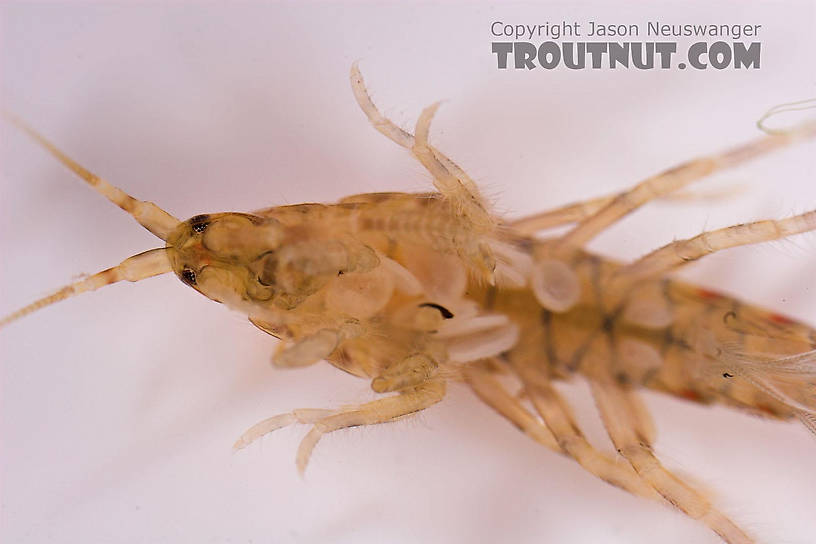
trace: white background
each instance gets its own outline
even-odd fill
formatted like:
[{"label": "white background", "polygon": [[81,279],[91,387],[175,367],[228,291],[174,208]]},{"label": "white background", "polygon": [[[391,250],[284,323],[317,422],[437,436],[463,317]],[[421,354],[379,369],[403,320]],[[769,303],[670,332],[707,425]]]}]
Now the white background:
[{"label": "white background", "polygon": [[[139,198],[153,200],[178,217],[307,201],[330,201],[355,192],[429,189],[429,177],[410,156],[370,128],[352,98],[347,79],[351,63],[358,59],[375,100],[387,114],[407,128],[430,102],[444,98],[431,138],[480,182],[503,213],[518,215],[618,190],[679,161],[756,137],[755,121],[769,106],[816,95],[813,2],[707,3],[698,7],[590,2],[505,7],[485,4],[389,5],[339,3],[296,5],[2,5],[2,106],[19,113],[85,165]],[[275,341],[167,275],[138,284],[121,284],[59,304],[0,330],[0,540],[7,542],[602,542],[607,543],[718,542],[707,529],[661,506],[633,498],[591,477],[573,463],[538,447],[458,386],[441,405],[397,424],[340,432],[319,443],[304,480],[294,470],[295,449],[306,428],[285,429],[234,455],[229,446],[244,429],[262,418],[299,407],[329,407],[370,399],[368,384],[324,364],[294,372],[275,371],[267,364]],[[722,408],[706,408],[652,394],[646,396],[661,432],[656,448],[666,464],[708,486],[720,506],[764,542],[807,543],[816,535],[816,440],[798,425],[762,421]],[[95,272],[161,243],[93,192],[17,131],[3,123],[0,215],[0,314],[5,314],[85,273]],[[644,24],[653,18],[669,23],[761,23],[762,69],[691,71],[498,71],[490,51],[490,22],[600,21]],[[632,258],[674,238],[745,220],[789,215],[816,206],[814,146],[809,143],[706,181],[711,188],[743,184],[747,191],[725,201],[653,204],[594,241],[593,249],[618,258]],[[683,272],[686,277],[816,324],[813,235],[728,252]],[[592,440],[607,444],[583,385],[565,387]]]}]

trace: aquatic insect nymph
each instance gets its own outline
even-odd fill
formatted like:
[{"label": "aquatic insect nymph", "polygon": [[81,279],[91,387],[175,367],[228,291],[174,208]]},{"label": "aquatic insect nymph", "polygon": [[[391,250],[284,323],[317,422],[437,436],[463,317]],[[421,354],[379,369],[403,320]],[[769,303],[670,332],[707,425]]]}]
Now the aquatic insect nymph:
[{"label": "aquatic insect nymph", "polygon": [[[705,494],[664,467],[652,450],[654,427],[636,392],[641,386],[705,403],[718,402],[779,419],[796,417],[816,432],[816,331],[804,324],[671,279],[669,274],[687,263],[729,247],[779,239],[816,229],[816,211],[777,221],[759,221],[708,232],[664,246],[631,263],[621,264],[591,254],[583,248],[598,234],[644,204],[678,190],[703,177],[816,134],[816,124],[808,124],[666,170],[621,193],[582,202],[512,222],[494,214],[467,173],[427,141],[436,105],[424,109],[412,134],[397,127],[374,107],[355,65],[350,75],[355,98],[376,129],[411,152],[433,176],[436,193],[378,193],[350,196],[334,204],[306,204],[268,208],[250,213],[212,213],[181,221],[154,204],[136,199],[84,169],[31,129],[16,122],[85,181],[163,241],[165,245],[128,258],[119,265],[79,281],[0,320],[0,327],[48,304],[122,280],[135,281],[173,271],[185,285],[246,315],[257,328],[282,340],[273,360],[277,366],[298,367],[326,360],[338,368],[369,380],[373,391],[385,395],[360,406],[295,411],[265,420],[248,430],[235,445],[240,448],[274,429],[297,422],[313,425],[298,450],[297,465],[302,471],[321,435],[343,428],[388,422],[442,401],[450,381],[465,381],[481,399],[543,446],[577,460],[587,471],[631,493],[669,503],[707,525],[729,543],[750,543],[751,537],[716,508]],[[578,374],[588,382],[612,443],[628,465],[597,450],[587,441],[552,381]],[[515,375],[525,395],[513,395],[496,378],[497,373]],[[562,236],[534,238],[540,230],[574,224]]]}]

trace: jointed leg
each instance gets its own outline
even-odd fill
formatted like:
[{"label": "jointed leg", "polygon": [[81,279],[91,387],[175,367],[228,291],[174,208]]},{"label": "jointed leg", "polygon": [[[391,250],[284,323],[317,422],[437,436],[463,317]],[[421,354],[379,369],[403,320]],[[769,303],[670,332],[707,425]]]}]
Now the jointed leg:
[{"label": "jointed leg", "polygon": [[714,508],[707,498],[666,469],[653,454],[647,430],[643,428],[639,407],[633,406],[631,397],[634,393],[626,390],[611,381],[591,381],[592,391],[606,429],[617,450],[628,460],[639,475],[667,500],[690,517],[703,522],[730,544],[750,544],[754,541],[723,514]]},{"label": "jointed leg", "polygon": [[488,228],[492,226],[493,221],[475,184],[465,172],[449,158],[428,143],[428,130],[438,104],[432,105],[423,111],[416,125],[416,137],[402,129],[388,119],[376,108],[367,91],[360,71],[355,62],[350,73],[352,89],[359,105],[376,129],[397,144],[410,150],[434,177],[434,186],[472,221],[476,227]]},{"label": "jointed leg", "polygon": [[626,285],[630,285],[643,280],[660,276],[687,263],[724,249],[779,239],[816,229],[816,210],[781,220],[767,220],[737,225],[706,232],[689,239],[672,242],[648,254],[636,261],[622,268],[617,272],[615,281]]},{"label": "jointed leg", "polygon": [[581,247],[605,229],[647,202],[663,196],[717,171],[741,164],[753,158],[775,150],[796,141],[816,136],[816,124],[808,124],[779,135],[766,136],[722,153],[696,159],[672,168],[641,182],[631,189],[618,195],[610,202],[594,214],[581,222],[559,240],[559,245],[565,250],[569,248]]},{"label": "jointed leg", "polygon": [[531,235],[537,232],[582,220],[596,213],[611,202],[618,195],[609,195],[589,200],[569,204],[561,207],[518,219],[509,222],[509,226],[521,234]]},{"label": "jointed leg", "polygon": [[518,400],[505,390],[499,382],[487,372],[471,364],[465,370],[465,376],[468,384],[479,398],[535,441],[553,451],[563,453],[557,441],[550,430],[525,409]]},{"label": "jointed leg", "polygon": [[488,228],[494,223],[483,203],[483,200],[474,182],[468,177],[458,176],[453,172],[436,156],[435,151],[428,143],[428,137],[431,122],[440,103],[438,103],[424,109],[417,121],[415,132],[415,141],[412,152],[433,176],[435,187],[478,227]]},{"label": "jointed leg", "polygon": [[[510,221],[508,225],[521,234],[532,235],[538,232],[583,220],[593,215],[613,201],[621,193],[617,193],[583,201],[571,203],[560,207]],[[714,190],[705,192],[697,191],[679,191],[664,195],[662,200],[691,201],[719,199],[731,196],[742,189],[741,187],[734,187],[724,190]]]},{"label": "jointed leg", "polygon": [[[397,144],[409,150],[413,150],[415,143],[414,135],[404,130],[387,118],[379,111],[369,95],[358,66],[355,62],[352,66],[350,77],[353,93],[359,105],[375,129]],[[431,147],[434,154],[452,174],[461,179],[470,179],[460,167],[440,151]]]},{"label": "jointed leg", "polygon": [[562,451],[577,461],[584,469],[603,480],[636,495],[654,499],[660,499],[658,494],[628,466],[616,464],[593,447],[586,439],[571,414],[566,402],[552,386],[547,377],[538,372],[533,371],[521,364],[517,364],[513,367],[522,380],[526,392],[539,415],[555,437]]},{"label": "jointed leg", "polygon": [[241,449],[267,433],[294,423],[312,423],[313,427],[302,441],[297,452],[296,462],[299,472],[304,472],[313,449],[323,435],[343,428],[384,423],[406,415],[420,411],[442,400],[445,394],[445,383],[440,381],[428,381],[421,385],[394,396],[379,399],[357,406],[344,408],[337,410],[298,410],[262,421],[251,428],[236,442],[235,449]]},{"label": "jointed leg", "polygon": [[467,381],[474,391],[481,399],[537,442],[554,451],[572,458],[588,471],[603,480],[636,495],[656,499],[661,497],[628,466],[619,464],[596,450],[586,441],[569,414],[563,401],[554,390],[546,391],[536,385],[530,386],[525,382],[525,387],[546,425],[542,423],[526,410],[517,399],[511,395],[487,372],[476,367],[469,367],[466,372]]},{"label": "jointed leg", "polygon": [[361,73],[356,61],[352,66],[350,76],[352,90],[359,105],[375,129],[400,146],[410,150],[414,145],[414,136],[408,132],[402,129],[382,114],[377,108],[373,102],[367,90]]},{"label": "jointed leg", "polygon": [[321,409],[298,409],[291,412],[277,415],[261,421],[245,431],[233,445],[233,450],[239,450],[244,448],[263,436],[276,430],[296,423],[307,424],[312,424],[337,412],[333,410]]}]

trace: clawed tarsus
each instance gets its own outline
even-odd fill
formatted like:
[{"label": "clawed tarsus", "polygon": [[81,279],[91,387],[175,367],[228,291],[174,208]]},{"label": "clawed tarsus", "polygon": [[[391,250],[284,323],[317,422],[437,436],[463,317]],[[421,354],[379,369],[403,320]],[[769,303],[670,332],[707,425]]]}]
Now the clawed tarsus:
[{"label": "clawed tarsus", "polygon": [[377,424],[389,422],[406,415],[420,411],[443,399],[445,392],[445,383],[437,381],[429,381],[421,385],[392,396],[382,398],[356,406],[347,407],[336,410],[302,409],[279,415],[263,420],[246,431],[234,444],[234,450],[242,449],[261,437],[275,430],[297,423],[313,425],[303,439],[297,451],[296,464],[300,474],[304,473],[314,447],[323,435],[342,429],[351,427]]}]

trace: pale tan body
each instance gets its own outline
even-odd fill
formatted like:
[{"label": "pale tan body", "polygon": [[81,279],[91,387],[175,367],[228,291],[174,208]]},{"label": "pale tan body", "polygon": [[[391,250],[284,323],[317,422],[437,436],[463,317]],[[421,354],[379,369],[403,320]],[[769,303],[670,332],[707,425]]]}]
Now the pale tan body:
[{"label": "pale tan body", "polygon": [[[580,249],[606,227],[648,201],[681,188],[700,177],[816,133],[814,125],[756,141],[726,153],[693,161],[647,180],[625,193],[582,203],[504,225],[490,212],[475,185],[457,165],[427,143],[428,131],[436,106],[424,110],[413,136],[384,119],[371,102],[355,66],[351,83],[360,105],[378,130],[413,153],[434,177],[437,193],[357,195],[332,205],[312,204],[271,208],[250,214],[211,214],[181,222],[154,205],[134,199],[80,167],[28,128],[29,132],[96,189],[166,242],[166,247],[146,252],[56,293],[0,321],[3,325],[47,304],[124,279],[133,281],[172,270],[186,283],[207,296],[247,315],[257,327],[283,340],[273,362],[280,366],[301,366],[325,360],[346,371],[371,380],[372,389],[387,396],[363,405],[332,410],[298,410],[260,422],[237,441],[242,448],[263,434],[295,422],[313,424],[296,456],[302,471],[319,436],[341,428],[385,422],[421,410],[443,399],[448,381],[466,381],[482,399],[541,444],[573,458],[592,473],[632,493],[669,502],[693,518],[703,521],[729,543],[754,541],[709,503],[706,497],[663,468],[650,449],[655,431],[635,392],[642,385],[701,402],[722,402],[779,418],[796,416],[815,429],[814,330],[724,297],[673,282],[665,277],[673,268],[723,248],[779,238],[816,228],[814,213],[723,229],[671,244],[629,265],[617,265]],[[550,380],[580,375],[588,380],[612,442],[629,466],[595,450],[585,439]],[[500,386],[495,374],[515,374],[534,410]],[[539,229],[574,222],[578,224],[564,236],[547,240],[532,238]]]}]

